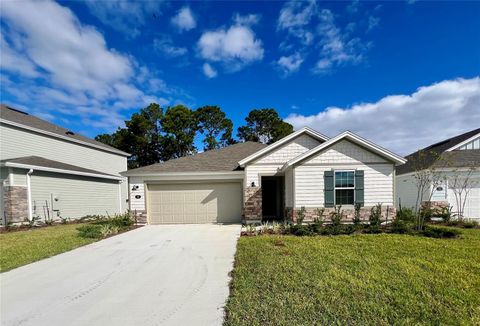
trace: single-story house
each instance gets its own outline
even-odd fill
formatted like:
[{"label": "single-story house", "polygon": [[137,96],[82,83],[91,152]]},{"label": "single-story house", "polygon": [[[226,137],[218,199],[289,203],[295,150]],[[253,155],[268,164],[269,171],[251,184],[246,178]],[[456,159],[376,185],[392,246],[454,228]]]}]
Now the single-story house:
[{"label": "single-story house", "polygon": [[300,209],[305,208],[306,220],[314,218],[318,208],[326,208],[326,214],[341,204],[350,219],[355,203],[362,205],[362,216],[366,219],[372,206],[383,203],[383,212],[393,217],[394,201],[395,166],[407,162],[404,158],[347,130],[332,139],[310,128],[303,128],[268,146],[253,142],[240,143],[224,148],[205,152],[127,171],[121,174],[129,177],[130,199],[130,209],[146,222],[152,224],[179,223],[210,223],[257,222],[268,219],[295,219]]},{"label": "single-story house", "polygon": [[4,105],[0,105],[0,209],[2,223],[15,222],[22,222],[26,219],[39,218],[43,220],[49,217],[54,219],[65,218],[77,218],[89,215],[101,215],[121,213],[127,210],[128,187],[126,178],[118,173],[127,169],[127,158],[129,154],[46,121],[24,112]]},{"label": "single-story house", "polygon": [[[429,204],[433,207],[451,207],[453,214],[458,216],[462,210],[458,208],[464,204],[463,217],[480,219],[480,128],[479,128],[460,135],[441,141],[406,156],[408,163],[398,166],[396,175],[397,203],[405,207],[417,208],[417,190],[415,174],[419,175],[417,171],[430,170],[436,180],[435,184],[430,184],[426,187],[423,195],[423,204]],[[463,183],[468,189],[468,193],[464,190],[462,196],[465,200],[457,200]],[[428,198],[431,194],[430,204]],[[419,207],[422,203],[418,203]]]}]

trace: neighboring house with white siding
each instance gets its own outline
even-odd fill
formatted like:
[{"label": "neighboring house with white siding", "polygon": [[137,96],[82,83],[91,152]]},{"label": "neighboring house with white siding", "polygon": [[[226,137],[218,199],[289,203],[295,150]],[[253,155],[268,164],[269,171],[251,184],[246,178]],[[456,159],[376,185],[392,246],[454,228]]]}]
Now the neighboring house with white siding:
[{"label": "neighboring house with white siding", "polygon": [[240,143],[221,149],[208,151],[194,155],[127,171],[121,174],[129,177],[130,187],[130,209],[143,217],[145,222],[152,224],[177,223],[246,222],[256,222],[264,220],[295,220],[300,209],[305,208],[306,219],[314,219],[317,208],[325,208],[325,215],[341,204],[347,218],[352,216],[355,204],[360,204],[362,217],[366,219],[372,206],[381,203],[383,207],[383,214],[393,218],[395,203],[395,166],[407,162],[404,158],[348,131],[330,139],[318,132],[309,128],[303,128],[269,146],[251,142]]},{"label": "neighboring house with white siding", "polygon": [[19,222],[36,217],[43,219],[47,216],[57,218],[77,218],[89,215],[100,215],[121,213],[127,209],[128,188],[127,179],[119,174],[127,169],[127,158],[129,154],[73,132],[24,112],[1,104],[0,109],[0,210],[2,214],[2,222]]},{"label": "neighboring house with white siding", "polygon": [[[455,217],[461,214],[467,218],[480,219],[480,128],[479,128],[460,135],[441,141],[411,154],[406,157],[409,162],[397,168],[396,187],[397,204],[407,207],[417,208],[417,200],[416,171],[429,170],[433,172],[439,180],[435,185],[430,185],[426,188],[422,197],[425,205],[428,201],[434,207],[450,207]],[[464,191],[462,197],[466,200],[459,200],[460,184],[464,183],[468,188],[468,194]],[[464,204],[464,209],[458,208]]]}]

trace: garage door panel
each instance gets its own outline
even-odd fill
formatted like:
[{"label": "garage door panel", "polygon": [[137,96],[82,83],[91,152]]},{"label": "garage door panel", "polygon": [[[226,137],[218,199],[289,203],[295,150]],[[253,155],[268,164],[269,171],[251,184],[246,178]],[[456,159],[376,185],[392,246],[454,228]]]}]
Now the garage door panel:
[{"label": "garage door panel", "polygon": [[148,215],[150,224],[189,223],[237,223],[241,221],[241,207],[242,189],[240,183],[227,183],[206,183],[184,184],[151,184],[147,186],[148,192]]}]

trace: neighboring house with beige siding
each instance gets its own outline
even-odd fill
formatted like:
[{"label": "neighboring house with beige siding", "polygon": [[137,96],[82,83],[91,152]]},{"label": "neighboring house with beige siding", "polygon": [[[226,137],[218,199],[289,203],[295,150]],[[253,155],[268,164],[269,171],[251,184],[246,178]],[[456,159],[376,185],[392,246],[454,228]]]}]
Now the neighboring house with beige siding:
[{"label": "neighboring house with beige siding", "polygon": [[240,143],[227,147],[127,171],[122,174],[130,178],[130,208],[151,224],[173,223],[242,222],[250,223],[265,220],[295,220],[301,207],[305,207],[307,219],[313,219],[318,208],[325,208],[327,214],[340,204],[349,219],[352,214],[355,203],[361,205],[362,218],[367,218],[372,206],[382,202],[384,208],[383,213],[392,216],[395,204],[394,186],[395,166],[407,162],[404,158],[350,132],[345,132],[332,139],[310,128],[303,128],[269,146],[251,142]]},{"label": "neighboring house with beige siding", "polygon": [[1,191],[0,200],[2,216],[2,222],[19,222],[36,217],[43,219],[48,215],[54,218],[77,218],[87,215],[100,215],[122,213],[128,208],[128,184],[126,178],[118,174],[127,169],[127,158],[129,154],[73,132],[44,120],[1,104],[0,111],[0,186]]}]

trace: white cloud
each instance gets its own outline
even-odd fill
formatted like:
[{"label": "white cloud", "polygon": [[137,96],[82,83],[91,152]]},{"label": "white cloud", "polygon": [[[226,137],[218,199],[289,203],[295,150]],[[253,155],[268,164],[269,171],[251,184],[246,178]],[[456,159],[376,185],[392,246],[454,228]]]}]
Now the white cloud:
[{"label": "white cloud", "polygon": [[278,67],[282,72],[285,76],[293,73],[299,70],[300,67],[304,60],[300,53],[296,53],[289,56],[282,56],[276,63]]},{"label": "white cloud", "polygon": [[335,23],[333,13],[327,9],[322,9],[319,15],[320,22],[317,27],[317,32],[320,39],[318,43],[320,50],[320,57],[316,65],[313,70],[314,73],[328,73],[335,67],[351,64],[357,64],[364,59],[364,53],[369,46],[364,45],[359,38],[350,38],[349,33],[343,32]]},{"label": "white cloud", "polygon": [[300,40],[305,46],[312,43],[314,36],[308,26],[317,12],[316,2],[312,0],[313,1],[288,1],[282,8],[277,23],[277,29],[281,31],[286,30],[290,36],[292,36]]},{"label": "white cloud", "polygon": [[480,120],[480,76],[469,79],[446,80],[432,85],[418,88],[412,95],[393,95],[387,96],[374,103],[365,103],[357,104],[347,108],[329,107],[315,115],[306,116],[298,114],[291,114],[286,120],[297,129],[307,125],[331,136],[346,130],[351,130],[389,149],[405,155],[452,136],[477,128]]},{"label": "white cloud", "polygon": [[188,6],[185,6],[180,9],[177,13],[171,20],[172,24],[177,27],[179,31],[188,31],[196,27],[196,21],[194,16],[191,10]]},{"label": "white cloud", "polygon": [[260,20],[260,15],[256,14],[250,14],[243,16],[237,13],[237,14],[234,15],[233,19],[236,25],[245,25],[249,26],[257,24]]},{"label": "white cloud", "polygon": [[137,37],[140,33],[139,27],[145,25],[147,17],[151,17],[160,13],[161,1],[136,1],[114,0],[106,0],[102,1],[94,0],[86,0],[86,4],[92,14],[98,18],[102,23],[111,27],[116,30],[125,34],[129,37]]},{"label": "white cloud", "polygon": [[104,24],[132,38],[137,37],[141,33],[139,28],[147,23],[147,17],[150,18],[155,14],[156,15],[160,14],[161,1],[139,1],[109,0],[102,1],[94,0],[87,0],[85,3],[90,11],[90,13],[99,19]]},{"label": "white cloud", "polygon": [[232,72],[237,71],[252,63],[263,59],[264,51],[261,40],[257,39],[254,32],[250,27],[241,25],[234,25],[226,29],[222,28],[217,30],[204,32],[201,36],[198,42],[199,56],[204,59],[211,62],[222,62],[226,71]]},{"label": "white cloud", "polygon": [[[7,28],[3,28],[2,47],[2,92],[8,93],[33,111],[47,114],[49,109],[66,114],[77,114],[80,108],[88,109],[89,119],[100,119],[113,130],[122,114],[119,110],[137,108],[154,99],[165,103],[165,98],[152,96],[141,90],[139,81],[154,78],[146,68],[139,66],[132,57],[108,48],[104,37],[92,26],[83,25],[69,9],[51,1],[22,1],[21,5],[12,1],[2,3],[1,19]],[[7,49],[8,60],[4,60],[4,49]],[[111,113],[99,115],[100,109]]]},{"label": "white cloud", "polygon": [[218,74],[216,70],[208,63],[204,63],[202,69],[203,67],[203,71],[206,77],[211,78],[215,78],[217,75]]},{"label": "white cloud", "polygon": [[168,57],[176,57],[185,55],[188,51],[187,48],[183,47],[179,47],[174,45],[172,39],[168,36],[162,36],[164,37],[154,39],[153,44],[154,48],[158,51],[164,55]]},{"label": "white cloud", "polygon": [[369,16],[368,18],[368,22],[367,31],[369,31],[379,26],[380,18],[373,16]]}]

